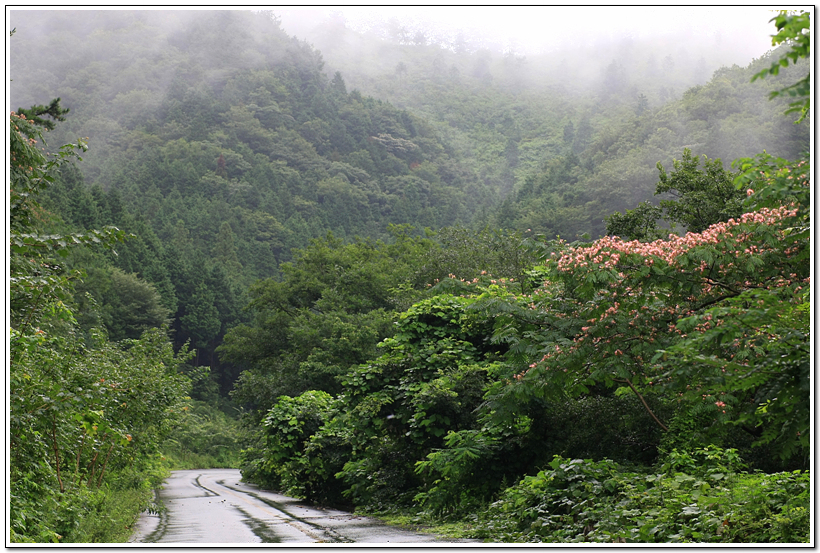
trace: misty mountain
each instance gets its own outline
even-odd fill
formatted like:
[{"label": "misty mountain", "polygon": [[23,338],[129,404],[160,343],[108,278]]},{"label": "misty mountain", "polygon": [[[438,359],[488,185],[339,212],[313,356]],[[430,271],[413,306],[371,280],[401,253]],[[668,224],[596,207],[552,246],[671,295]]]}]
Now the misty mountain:
[{"label": "misty mountain", "polygon": [[477,210],[496,202],[496,193],[478,184],[472,169],[452,155],[453,149],[422,120],[381,101],[347,90],[343,76],[324,74],[322,55],[305,43],[287,36],[267,12],[31,12],[16,14],[18,32],[12,43],[15,72],[11,103],[24,107],[58,95],[71,111],[66,122],[49,139],[54,144],[79,136],[87,137],[91,147],[81,167],[86,185],[120,190],[124,202],[149,215],[160,210],[146,198],[166,199],[178,192],[183,197],[227,202],[224,208],[263,211],[275,219],[269,225],[278,234],[277,255],[331,229],[340,235],[385,235],[387,224],[410,222],[422,227],[469,221]]},{"label": "misty mountain", "polygon": [[[91,147],[76,169],[66,169],[43,203],[66,227],[86,229],[112,224],[135,235],[106,262],[155,285],[170,316],[177,346],[190,339],[202,354],[197,362],[219,368],[215,350],[227,330],[242,320],[247,287],[258,279],[280,276],[280,264],[292,260],[293,251],[330,232],[348,242],[356,236],[392,240],[390,225],[412,225],[417,231],[457,225],[504,227],[566,237],[604,234],[604,217],[651,198],[658,178],[657,161],[667,166],[688,147],[695,154],[730,161],[762,150],[790,158],[809,146],[808,125],[794,125],[781,115],[785,100],[767,101],[768,93],[805,75],[807,63],[785,68],[778,77],[750,82],[752,75],[772,61],[768,55],[745,66],[719,67],[723,52],[715,43],[690,43],[685,50],[668,44],[623,41],[615,45],[599,42],[547,55],[527,56],[455,39],[451,41],[393,26],[381,34],[353,32],[338,18],[323,22],[303,37],[290,37],[272,12],[228,11],[11,11],[11,105],[20,109],[58,97],[71,112],[46,138],[50,149],[83,136]],[[102,267],[87,289],[105,299],[95,288],[113,280],[109,270]],[[229,374],[222,379],[223,392],[233,381]]]},{"label": "misty mountain", "polygon": [[[390,225],[410,224],[420,230],[470,222],[479,209],[492,207],[498,197],[424,120],[382,101],[348,89],[341,74],[326,75],[320,52],[283,32],[269,13],[237,12],[16,12],[14,16],[12,105],[24,108],[58,96],[69,110],[67,120],[46,136],[49,148],[82,137],[91,145],[78,167],[65,169],[42,202],[65,228],[90,229],[112,224],[136,236],[108,255],[107,263],[154,285],[169,313],[176,346],[189,341],[198,351],[197,364],[210,364],[226,393],[233,381],[214,353],[226,331],[241,319],[247,288],[254,280],[279,275],[280,264],[291,259],[292,251],[329,232],[349,241],[355,236],[390,239]],[[82,288],[103,305],[114,274],[101,262],[86,258],[69,260],[75,267],[95,265]]]},{"label": "misty mountain", "polygon": [[[144,135],[171,140],[182,138],[208,144],[216,160],[221,156],[235,181],[230,193],[247,190],[242,164],[257,165],[246,156],[230,161],[235,154],[223,138],[209,139],[216,128],[231,119],[228,136],[304,175],[322,163],[297,159],[311,147],[320,158],[348,156],[330,161],[373,173],[374,168],[346,145],[356,117],[350,102],[339,114],[337,100],[313,100],[312,91],[346,93],[354,90],[415,114],[418,129],[395,136],[405,141],[409,132],[423,132],[437,141],[448,161],[422,167],[420,158],[402,160],[420,176],[433,169],[445,186],[465,180],[442,196],[467,193],[454,201],[462,207],[445,209],[446,216],[428,216],[412,222],[431,226],[459,220],[466,223],[481,212],[480,223],[488,223],[487,210],[564,156],[573,153],[595,183],[582,182],[569,205],[588,212],[576,227],[599,235],[601,217],[651,196],[657,161],[667,164],[687,146],[696,153],[729,161],[761,150],[788,155],[807,147],[807,127],[792,127],[778,115],[784,102],[767,102],[767,93],[805,69],[789,67],[779,79],[749,83],[752,74],[768,61],[755,59],[750,67],[722,67],[723,61],[738,58],[740,48],[716,35],[703,40],[626,38],[613,43],[604,38],[548,55],[527,56],[490,49],[463,36],[452,38],[394,18],[361,34],[349,28],[341,15],[293,26],[307,42],[288,36],[272,13],[225,12],[13,12],[21,30],[12,42],[13,76],[12,103],[22,107],[60,96],[73,113],[54,135],[56,141],[87,135],[92,146],[81,169],[88,184],[109,188],[117,176],[106,173],[145,149]],[[301,81],[290,88],[291,100],[256,97],[259,89],[279,85],[251,72],[275,68]],[[337,233],[379,235],[387,222],[409,222],[389,217],[374,217],[368,227],[329,223]],[[630,189],[592,209],[582,207],[591,187],[601,189],[594,197],[609,197],[623,185]],[[380,192],[390,196],[397,186],[373,175]],[[612,158],[632,169],[612,178]],[[395,156],[398,143],[382,143],[388,156]],[[375,138],[388,127],[373,127],[364,133]],[[292,207],[277,215],[287,220],[296,213]],[[374,191],[361,190],[370,206]],[[316,203],[317,198],[297,192],[297,196]],[[279,140],[289,143],[281,148],[270,148]]]}]

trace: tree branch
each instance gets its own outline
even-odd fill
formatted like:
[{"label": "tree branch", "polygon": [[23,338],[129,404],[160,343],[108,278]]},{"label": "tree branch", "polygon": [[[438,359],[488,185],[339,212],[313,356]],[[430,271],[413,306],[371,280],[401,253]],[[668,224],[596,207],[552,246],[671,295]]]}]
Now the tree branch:
[{"label": "tree branch", "polygon": [[637,390],[633,385],[630,380],[625,378],[626,379],[620,380],[614,379],[614,381],[619,382],[626,382],[632,390],[638,397],[644,406],[647,411],[655,421],[663,430],[668,432],[669,430],[658,418],[651,409],[648,405],[644,398]]},{"label": "tree branch", "polygon": [[58,481],[61,493],[65,492],[64,491],[64,485],[61,476],[59,454],[59,448],[57,443],[56,426],[56,413],[52,413],[52,428],[53,448],[55,456],[56,470],[56,474]]}]

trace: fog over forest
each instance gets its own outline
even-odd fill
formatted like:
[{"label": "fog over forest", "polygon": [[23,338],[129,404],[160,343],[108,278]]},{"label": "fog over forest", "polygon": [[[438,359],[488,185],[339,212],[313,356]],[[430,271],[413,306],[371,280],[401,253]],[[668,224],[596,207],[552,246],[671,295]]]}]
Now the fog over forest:
[{"label": "fog over forest", "polygon": [[759,56],[772,47],[765,35],[771,30],[768,21],[775,13],[764,7],[668,7],[655,6],[611,7],[556,6],[388,7],[277,8],[275,12],[289,33],[311,40],[318,37],[318,30],[331,20],[351,30],[376,36],[387,41],[416,41],[417,37],[424,36],[427,43],[453,48],[456,41],[462,41],[472,50],[488,49],[500,53],[513,52],[530,56],[548,53],[573,50],[590,46],[603,50],[624,40],[640,41],[645,49],[655,49],[674,44],[678,47],[693,43],[703,43],[708,46],[719,45],[720,55],[730,63],[742,63]]},{"label": "fog over forest", "polygon": [[[449,51],[482,56],[491,60],[514,59],[525,66],[529,84],[572,80],[576,86],[592,84],[612,61],[616,61],[631,70],[643,67],[672,67],[676,76],[687,75],[682,81],[686,84],[703,84],[720,66],[745,65],[771,49],[769,19],[774,13],[763,7],[518,7],[466,7],[276,8],[272,10],[286,32],[313,45],[320,50],[330,70],[351,65],[368,65],[370,73],[380,67],[391,71],[399,59],[388,45],[434,46]],[[163,33],[173,33],[178,17],[171,11],[159,10],[149,17],[152,26],[163,28]],[[105,12],[88,10],[77,31],[91,33],[105,25]],[[34,23],[23,28],[29,40],[36,41],[39,35],[68,30]],[[10,26],[27,13],[37,22],[36,11],[11,10]],[[23,92],[12,82],[12,105],[19,100],[27,101]],[[345,75],[353,89],[359,84],[353,75]]]},{"label": "fog over forest", "polygon": [[[404,160],[414,178],[422,178],[421,197],[458,196],[449,209],[436,208],[414,223],[435,226],[444,222],[537,229],[547,235],[602,234],[604,217],[652,197],[658,161],[667,166],[687,148],[729,165],[733,159],[762,151],[789,154],[804,148],[805,129],[775,116],[781,103],[766,100],[775,80],[749,82],[771,53],[771,11],[761,8],[535,8],[477,8],[277,9],[270,11],[154,10],[10,10],[9,22],[18,31],[10,40],[9,109],[47,103],[58,95],[71,112],[52,134],[57,142],[76,136],[89,137],[90,149],[80,170],[87,185],[110,189],[124,159],[130,159],[157,138],[158,127],[174,140],[184,136],[210,151],[225,149],[231,190],[244,190],[255,161],[229,144],[236,139],[269,162],[279,160],[298,170],[307,192],[322,179],[308,176],[303,155],[364,170],[360,192],[373,201],[374,190],[407,202],[406,185],[386,182],[375,166],[350,148],[338,125],[356,126],[347,114],[330,107],[334,92],[361,94],[414,115],[441,152]],[[269,83],[246,99],[247,72],[268,72],[267,80],[283,74],[277,67],[296,63],[302,84],[284,96]],[[521,203],[533,177],[556,181],[534,193],[546,203],[525,217],[521,205],[499,212],[501,200]],[[307,217],[314,236],[329,223],[296,203],[275,216],[279,224],[296,216]],[[336,233],[384,236],[384,221],[378,216],[366,225],[330,224]],[[382,215],[394,223],[403,223],[394,205]],[[569,164],[565,177],[552,175],[563,159]],[[298,154],[290,150],[296,135],[306,143]],[[388,125],[375,135],[399,136]],[[779,79],[803,70],[787,67]],[[456,189],[434,191],[439,183]],[[402,141],[418,132],[409,127]],[[283,253],[297,243],[283,242]]]},{"label": "fog over forest", "polygon": [[[414,80],[431,76],[458,78],[467,86],[489,86],[518,96],[556,94],[579,100],[578,107],[588,100],[602,104],[602,96],[613,92],[634,102],[642,95],[653,109],[680,97],[688,88],[708,82],[717,68],[745,66],[771,50],[771,10],[759,7],[628,7],[570,7],[350,8],[276,8],[271,12],[286,32],[316,48],[324,63],[323,71],[329,78],[339,70],[349,90],[357,90],[434,120],[439,118],[427,95],[411,92]],[[123,116],[132,116],[144,108],[153,109],[176,73],[168,71],[140,83],[140,68],[152,60],[165,60],[171,51],[196,47],[196,40],[186,45],[180,34],[187,21],[186,12],[151,10],[131,12],[113,11],[10,10],[10,25],[19,31],[11,45],[9,108],[48,102],[55,94],[57,67],[85,61],[112,68],[104,83],[111,101],[121,93],[117,106]],[[119,45],[106,43],[106,37],[117,42],[123,29],[122,13],[131,13],[141,22],[144,41],[137,52],[124,52],[114,65],[107,65]],[[44,53],[43,45],[56,50],[29,71],[21,71]],[[34,44],[41,45],[37,53],[27,51],[23,60],[14,53]],[[208,71],[206,58],[201,59],[214,83],[220,79],[220,71]],[[73,86],[63,93],[65,105],[70,103]],[[97,138],[106,138],[112,131],[98,128]],[[758,144],[753,127],[748,142]],[[254,65],[249,58],[242,65]]]},{"label": "fog over forest", "polygon": [[[670,55],[679,64],[678,71],[695,70],[695,64],[700,64],[704,81],[721,65],[744,65],[772,48],[765,33],[771,30],[767,20],[774,14],[765,8],[649,7],[476,7],[439,8],[324,8],[275,10],[285,30],[316,45],[330,61],[351,53],[344,49],[353,45],[349,42],[338,52],[338,36],[347,30],[394,44],[434,45],[447,49],[474,53],[486,50],[493,55],[526,57],[528,70],[534,73],[551,71],[550,57],[562,59],[571,67],[582,66],[586,68],[584,75],[590,76],[613,59],[656,57],[657,62]],[[331,49],[322,49],[321,44],[336,46]]]},{"label": "fog over forest", "polygon": [[[776,80],[750,82],[752,74],[768,63],[772,13],[762,8],[543,8],[377,9],[278,9],[268,11],[160,10],[10,10],[10,24],[18,30],[10,40],[10,109],[47,103],[58,95],[71,112],[50,136],[56,142],[88,136],[90,148],[80,169],[86,185],[109,190],[122,176],[122,164],[170,139],[168,146],[183,138],[205,151],[194,174],[181,168],[193,159],[179,152],[172,155],[187,180],[208,179],[220,154],[226,162],[229,192],[272,194],[261,175],[250,175],[262,165],[283,162],[301,178],[300,201],[269,212],[283,227],[275,255],[281,262],[292,248],[329,228],[345,238],[355,234],[385,237],[386,223],[436,227],[450,223],[538,230],[548,236],[604,233],[604,217],[653,197],[658,161],[668,167],[686,148],[724,163],[764,150],[789,156],[805,147],[806,130],[776,116],[784,100],[767,101]],[[348,214],[319,215],[312,207],[320,182],[340,171],[312,173],[307,168],[333,167],[342,162],[355,190],[338,183],[330,187],[361,207]],[[366,143],[354,148],[342,126],[355,136],[411,138],[420,132],[430,144],[394,160],[404,146],[383,143],[396,175],[387,180]],[[403,111],[401,129],[340,108],[334,94],[344,94],[357,107],[363,95]],[[377,191],[391,207],[370,218]],[[804,71],[792,65],[778,79]],[[538,206],[523,199],[532,192],[540,199]],[[527,179],[550,181],[532,188]]]}]

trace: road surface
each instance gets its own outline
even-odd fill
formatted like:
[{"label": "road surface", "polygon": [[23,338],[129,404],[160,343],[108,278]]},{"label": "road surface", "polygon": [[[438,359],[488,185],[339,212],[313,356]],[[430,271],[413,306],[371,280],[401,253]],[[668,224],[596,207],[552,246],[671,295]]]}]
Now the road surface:
[{"label": "road surface", "polygon": [[165,508],[160,515],[143,514],[137,523],[135,533],[129,541],[133,543],[182,543],[215,544],[278,543],[422,543],[427,542],[456,543],[430,534],[418,533],[386,525],[377,520],[337,510],[316,508],[293,498],[263,490],[253,485],[242,483],[239,471],[234,469],[206,469],[198,470],[174,471],[158,495]]}]

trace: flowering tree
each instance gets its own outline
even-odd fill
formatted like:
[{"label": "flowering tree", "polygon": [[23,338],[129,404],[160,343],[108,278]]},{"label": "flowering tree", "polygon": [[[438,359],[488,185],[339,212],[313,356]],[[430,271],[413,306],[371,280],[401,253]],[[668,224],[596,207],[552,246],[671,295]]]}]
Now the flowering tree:
[{"label": "flowering tree", "polygon": [[[651,412],[644,396],[649,393],[700,401],[714,411],[715,419],[743,424],[764,441],[781,440],[785,456],[797,445],[808,445],[808,289],[810,283],[808,257],[808,162],[792,164],[764,157],[742,163],[737,185],[747,185],[746,213],[698,232],[646,242],[606,236],[590,244],[560,245],[541,268],[547,281],[531,295],[517,298],[539,316],[543,324],[554,327],[563,320],[560,330],[521,334],[531,355],[537,352],[526,370],[517,375],[513,384],[531,390],[560,389],[572,395],[588,393],[593,386],[629,388]],[[657,424],[668,430],[667,423],[655,417]]]}]

